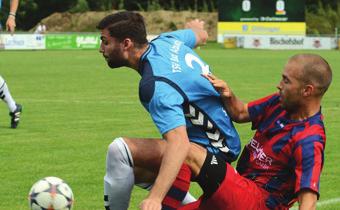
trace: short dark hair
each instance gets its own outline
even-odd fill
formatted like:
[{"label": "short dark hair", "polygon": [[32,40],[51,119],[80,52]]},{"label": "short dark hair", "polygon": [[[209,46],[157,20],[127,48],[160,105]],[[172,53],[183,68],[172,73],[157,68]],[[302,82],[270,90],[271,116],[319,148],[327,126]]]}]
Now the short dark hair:
[{"label": "short dark hair", "polygon": [[147,43],[146,33],[146,29],[143,17],[139,14],[134,12],[128,11],[121,11],[123,12],[118,12],[107,16],[102,19],[97,26],[97,29],[102,30],[107,28],[111,36],[119,40],[119,41],[123,41],[125,38],[129,38],[138,45],[143,45]]},{"label": "short dark hair", "polygon": [[301,65],[302,69],[302,73],[300,76],[301,81],[305,84],[312,84],[316,86],[319,92],[320,96],[324,95],[331,83],[332,79],[332,71],[330,66],[326,60],[319,55],[315,54],[299,54],[292,57],[291,60],[298,62]]}]

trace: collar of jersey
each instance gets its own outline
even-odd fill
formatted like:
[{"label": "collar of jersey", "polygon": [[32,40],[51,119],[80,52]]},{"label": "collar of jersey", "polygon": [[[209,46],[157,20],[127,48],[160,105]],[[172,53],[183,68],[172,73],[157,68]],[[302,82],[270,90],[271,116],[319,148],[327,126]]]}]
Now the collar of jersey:
[{"label": "collar of jersey", "polygon": [[145,62],[143,62],[148,53],[151,51],[151,45],[149,42],[148,47],[145,51],[140,58],[139,62],[139,66],[138,70],[141,75],[142,73],[143,67],[143,63]]},{"label": "collar of jersey", "polygon": [[321,108],[320,106],[320,110],[314,115],[306,119],[302,120],[293,120],[288,118],[287,111],[284,118],[280,120],[285,121],[284,123],[288,124],[289,123],[295,123],[293,124],[298,123],[296,124],[303,123],[309,121],[320,119],[320,120],[322,119]]}]

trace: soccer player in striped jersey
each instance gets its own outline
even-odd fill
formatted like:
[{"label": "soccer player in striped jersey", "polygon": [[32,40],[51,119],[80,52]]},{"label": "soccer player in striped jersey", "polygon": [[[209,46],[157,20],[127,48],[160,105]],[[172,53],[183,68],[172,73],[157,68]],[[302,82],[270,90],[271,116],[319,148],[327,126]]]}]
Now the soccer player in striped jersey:
[{"label": "soccer player in striped jersey", "polygon": [[245,104],[235,96],[225,82],[211,75],[205,76],[220,93],[226,108],[232,119],[238,122],[252,122],[252,129],[256,129],[255,135],[245,147],[238,162],[237,171],[216,157],[202,150],[189,153],[190,166],[204,192],[203,196],[196,202],[180,208],[182,210],[196,209],[207,210],[224,210],[231,209],[236,210],[251,209],[255,210],[278,209],[288,209],[298,200],[300,210],[308,210],[315,209],[317,200],[319,196],[320,177],[324,162],[324,154],[326,139],[325,129],[321,112],[321,101],[332,80],[332,72],[328,62],[318,55],[310,54],[299,54],[290,58],[284,68],[281,81],[277,87],[279,92],[249,103]]},{"label": "soccer player in striped jersey", "polygon": [[148,43],[146,37],[146,31],[142,16],[132,12],[118,12],[104,18],[97,26],[101,31],[101,44],[100,51],[111,68],[117,68],[123,66],[129,67],[139,73],[141,77],[139,88],[139,95],[141,103],[150,114],[163,139],[141,139],[124,137],[115,139],[109,147],[107,157],[106,174],[104,178],[104,188],[106,208],[112,210],[122,210],[128,208],[131,191],[134,183],[147,182],[154,183],[147,198],[141,204],[141,209],[160,209],[163,198],[163,209],[177,209],[188,190],[190,182],[190,169],[183,162],[186,157],[190,147],[190,142],[194,142],[229,162],[236,160],[240,150],[240,142],[238,134],[223,106],[219,94],[209,82],[201,74],[211,73],[209,66],[194,52],[193,48],[207,40],[207,34],[203,27],[203,22],[198,20],[191,21],[187,24],[188,29],[165,33]]}]

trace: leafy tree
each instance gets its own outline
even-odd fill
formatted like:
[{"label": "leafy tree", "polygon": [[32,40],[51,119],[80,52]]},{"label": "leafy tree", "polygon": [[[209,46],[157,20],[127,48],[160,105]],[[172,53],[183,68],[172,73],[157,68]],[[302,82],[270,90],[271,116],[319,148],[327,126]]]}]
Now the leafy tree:
[{"label": "leafy tree", "polygon": [[72,8],[69,10],[72,14],[73,13],[85,12],[89,10],[89,6],[87,1],[85,0],[78,0],[77,4]]},{"label": "leafy tree", "polygon": [[[103,11],[115,9],[118,10],[124,9],[128,10],[145,11],[164,9],[165,10],[174,10],[179,11],[183,10],[202,11],[217,11],[218,6],[218,2],[223,0],[151,0],[21,0],[17,14],[17,28],[23,30],[28,30],[35,26],[39,21],[55,12],[63,12],[67,11],[76,12],[84,12],[89,10],[94,11]],[[334,28],[336,27],[340,28],[340,0],[305,0],[306,4],[306,19],[309,33],[317,34],[330,33],[334,32]],[[7,18],[9,9],[9,4],[10,0],[2,0],[3,6],[0,12],[0,19],[3,27]]]},{"label": "leafy tree", "polygon": [[[75,6],[78,0],[22,0],[19,3],[19,7],[17,13],[16,21],[18,30],[29,30],[39,22],[42,18],[46,17],[55,12],[64,12]],[[9,9],[9,4],[10,0],[3,0],[3,7],[0,12],[0,16],[2,25],[4,25],[6,20]]]},{"label": "leafy tree", "polygon": [[335,2],[327,1],[324,4],[322,1],[318,1],[317,6],[313,6],[313,7],[308,6],[306,10],[307,34],[319,35],[324,34],[334,34],[335,30],[335,28],[340,28],[340,7],[334,6],[331,5]]}]

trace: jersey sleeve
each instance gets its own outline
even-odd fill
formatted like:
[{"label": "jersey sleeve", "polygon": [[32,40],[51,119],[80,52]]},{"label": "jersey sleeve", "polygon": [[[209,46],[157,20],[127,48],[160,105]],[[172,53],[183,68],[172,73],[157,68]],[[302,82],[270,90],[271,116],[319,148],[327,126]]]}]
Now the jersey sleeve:
[{"label": "jersey sleeve", "polygon": [[267,113],[268,113],[268,110],[272,108],[273,103],[278,100],[278,94],[273,94],[266,97],[253,101],[248,103],[248,110],[251,122],[252,122],[252,128],[253,130],[258,128],[265,118]]},{"label": "jersey sleeve", "polygon": [[324,156],[324,141],[321,135],[311,135],[301,140],[297,143],[296,148],[293,155],[296,163],[295,172],[296,179],[295,186],[295,193],[298,193],[301,189],[306,189],[310,190],[314,192],[319,196],[319,186],[321,171],[323,166]]},{"label": "jersey sleeve", "polygon": [[155,85],[156,85],[155,92],[149,104],[149,111],[152,118],[154,122],[158,128],[161,134],[163,134],[175,128],[186,124],[185,118],[182,106],[184,100],[181,94],[167,83],[158,81]]},{"label": "jersey sleeve", "polygon": [[183,42],[185,45],[191,48],[194,48],[196,44],[196,37],[194,31],[190,29],[182,29],[184,30],[179,30],[162,34],[164,36],[172,37]]}]

